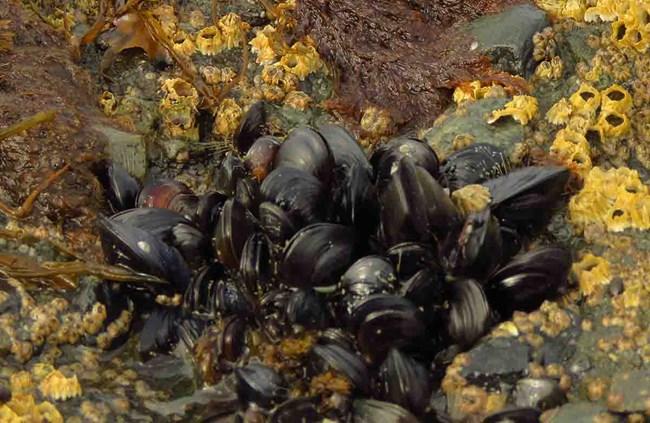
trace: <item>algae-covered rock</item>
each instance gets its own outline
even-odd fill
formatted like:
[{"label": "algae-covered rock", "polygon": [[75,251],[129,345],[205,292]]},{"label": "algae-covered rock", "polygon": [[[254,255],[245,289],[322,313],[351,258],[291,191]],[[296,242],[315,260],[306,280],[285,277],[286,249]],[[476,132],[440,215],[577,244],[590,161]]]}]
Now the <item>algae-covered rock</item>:
[{"label": "algae-covered rock", "polygon": [[616,396],[620,401],[615,400],[611,402],[610,407],[613,411],[620,412],[642,412],[646,410],[650,399],[650,370],[636,370],[626,373],[618,373],[613,377],[610,389],[610,396]]},{"label": "algae-covered rock", "polygon": [[597,418],[601,415],[606,414],[606,408],[600,404],[584,402],[583,402],[565,404],[557,410],[549,411],[549,416],[548,423],[565,423],[588,422],[598,421]]}]

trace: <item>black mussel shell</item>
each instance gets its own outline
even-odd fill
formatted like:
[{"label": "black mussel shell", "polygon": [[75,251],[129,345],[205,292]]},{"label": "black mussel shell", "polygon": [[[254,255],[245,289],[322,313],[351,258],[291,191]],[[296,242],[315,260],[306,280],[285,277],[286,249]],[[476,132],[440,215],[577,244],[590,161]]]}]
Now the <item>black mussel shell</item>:
[{"label": "black mussel shell", "polygon": [[187,217],[191,218],[195,215],[198,204],[198,198],[186,184],[175,180],[161,180],[145,185],[138,195],[137,202],[138,207],[149,207],[169,209]]},{"label": "black mussel shell", "polygon": [[329,181],[334,164],[332,155],[321,135],[317,132],[309,128],[298,128],[291,131],[282,144],[275,156],[274,165],[274,169],[285,167],[297,168],[310,173],[325,184]]},{"label": "black mussel shell", "polygon": [[537,309],[545,300],[553,298],[564,285],[571,267],[572,262],[570,253],[561,248],[553,247],[547,247],[538,250],[525,253],[515,257],[510,263],[500,269],[491,276],[486,284],[486,293],[492,307],[498,311],[502,318],[508,318],[516,310],[527,312]]},{"label": "black mussel shell", "polygon": [[437,262],[436,253],[432,245],[418,243],[408,242],[392,246],[386,253],[393,264],[396,271],[400,279],[408,279],[421,269],[433,266],[437,266]]},{"label": "black mussel shell", "polygon": [[239,316],[231,316],[224,321],[224,327],[220,336],[220,345],[221,356],[226,360],[230,362],[235,362],[240,358],[244,351],[246,344],[246,333],[247,329],[246,320]]},{"label": "black mussel shell", "polygon": [[326,124],[318,128],[318,131],[328,146],[333,158],[335,166],[340,169],[360,166],[361,169],[372,175],[373,169],[363,150],[353,135],[345,128],[339,125],[331,124]]},{"label": "black mussel shell", "polygon": [[279,206],[269,201],[265,201],[259,205],[259,213],[260,225],[270,240],[276,244],[280,245],[293,236],[298,229],[296,225],[286,211]]},{"label": "black mussel shell", "polygon": [[148,232],[133,226],[104,218],[98,218],[98,226],[105,260],[110,264],[117,264],[126,266],[136,271],[159,277],[169,282],[174,289],[179,292],[184,292],[190,282],[190,271],[179,252],[174,248],[169,246],[155,236]]},{"label": "black mussel shell", "polygon": [[376,232],[379,219],[379,198],[377,194],[376,189],[372,182],[371,175],[359,165],[351,166],[336,171],[332,188],[331,195],[334,206],[334,213],[338,222],[355,226],[358,232],[368,236]]},{"label": "black mussel shell", "polygon": [[560,199],[569,177],[569,169],[562,167],[529,167],[515,170],[504,176],[486,181],[482,184],[490,190],[493,214],[506,226],[515,228],[530,229],[546,222],[552,213],[556,204]]},{"label": "black mussel shell", "polygon": [[363,393],[367,393],[370,386],[370,377],[366,366],[360,356],[338,345],[331,344],[325,345],[317,345],[312,349],[310,363],[313,374],[320,374],[332,369],[336,371],[348,379],[354,386],[357,389]]},{"label": "black mussel shell", "polygon": [[393,291],[397,278],[392,265],[389,261],[379,256],[373,255],[364,257],[358,260],[344,273],[339,284],[341,292],[344,296],[341,302],[344,309],[344,314],[349,315],[354,307],[362,300],[373,294],[389,293]]},{"label": "black mussel shell", "polygon": [[408,411],[398,405],[392,403],[368,399],[356,399],[353,404],[353,421],[360,423],[374,423],[378,422],[387,423],[418,423],[419,421],[415,416]]},{"label": "black mussel shell", "polygon": [[223,194],[216,192],[211,192],[200,197],[197,207],[196,213],[194,220],[197,226],[202,233],[207,234],[213,233],[219,219],[220,214],[224,204],[228,197]]},{"label": "black mussel shell", "polygon": [[520,408],[515,408],[494,413],[486,417],[483,421],[483,423],[538,423],[541,415],[541,410],[529,407],[524,407]]},{"label": "black mussel shell", "polygon": [[261,183],[271,171],[273,168],[275,156],[281,145],[280,141],[277,138],[269,136],[263,136],[265,137],[258,138],[249,149],[244,158],[244,166],[251,176]]},{"label": "black mussel shell", "polygon": [[271,408],[286,399],[289,393],[281,376],[273,369],[257,363],[252,363],[245,367],[235,369],[235,373],[237,381],[237,391],[239,399],[245,410],[251,402],[265,408]]},{"label": "black mussel shell", "polygon": [[317,178],[301,169],[286,167],[282,167],[272,171],[262,183],[261,188],[262,201],[269,201],[276,204],[286,211],[289,218],[298,228],[304,227],[308,224],[322,221],[325,217],[327,209],[327,192],[324,186]]},{"label": "black mussel shell", "polygon": [[476,143],[453,153],[443,162],[442,169],[442,180],[445,181],[452,192],[466,185],[475,184],[506,174],[510,168],[509,160],[505,151],[500,148],[490,144],[482,143]]},{"label": "black mussel shell", "polygon": [[206,318],[214,318],[212,301],[217,282],[226,278],[226,271],[223,265],[215,261],[201,268],[194,276],[190,285],[184,294],[183,302],[183,306],[185,313]]},{"label": "black mussel shell", "polygon": [[219,280],[214,287],[212,302],[214,308],[213,312],[224,316],[233,315],[245,316],[250,314],[252,310],[252,307],[246,296],[234,282]]},{"label": "black mussel shell", "polygon": [[293,399],[287,401],[276,408],[271,417],[271,423],[290,423],[301,422],[305,423],[322,421],[323,419],[319,414],[316,406],[318,403],[317,399],[300,397]]},{"label": "black mussel shell", "polygon": [[136,208],[125,210],[114,215],[109,218],[110,220],[138,228],[148,232],[166,242],[172,238],[172,232],[174,227],[180,224],[191,224],[191,221],[186,217],[172,210],[161,208]]},{"label": "black mussel shell", "polygon": [[153,310],[147,319],[140,333],[138,344],[138,352],[142,360],[146,360],[157,354],[164,354],[170,352],[179,340],[178,336],[177,327],[182,317],[180,309],[172,308],[164,308],[160,307]]},{"label": "black mussel shell", "polygon": [[210,244],[209,237],[204,236],[202,232],[193,226],[185,223],[180,223],[172,228],[171,238],[168,243],[177,249],[181,254],[187,263],[193,268],[198,268],[209,259],[213,254]]},{"label": "black mussel shell", "polygon": [[312,288],[302,288],[291,293],[288,301],[286,314],[289,324],[293,326],[298,326],[307,329],[324,329],[328,324],[330,319],[330,315],[327,302],[324,296],[320,295]]},{"label": "black mussel shell", "polygon": [[418,312],[413,303],[406,299],[393,294],[373,294],[360,301],[352,310],[350,316],[350,320],[348,325],[352,333],[356,333],[367,316],[374,312],[379,311],[392,309],[392,310],[408,312]]},{"label": "black mussel shell", "polygon": [[323,345],[332,344],[337,345],[342,348],[348,350],[354,350],[354,340],[349,332],[341,328],[330,327],[320,332],[319,331],[318,342]]},{"label": "black mussel shell", "polygon": [[321,287],[334,285],[354,260],[355,238],[353,230],[346,226],[328,223],[317,223],[303,228],[290,239],[285,248],[284,257],[280,266],[280,273],[288,285],[296,287]]},{"label": "black mussel shell", "polygon": [[260,191],[260,186],[255,179],[249,177],[245,177],[238,180],[235,193],[235,199],[245,206],[253,215],[257,215],[259,204],[261,198]]},{"label": "black mussel shell", "polygon": [[412,302],[417,306],[436,306],[441,307],[447,297],[447,285],[444,272],[436,266],[431,267],[423,268],[417,272],[403,284],[400,290],[401,295]]},{"label": "black mussel shell", "polygon": [[105,163],[99,173],[98,177],[104,188],[106,196],[113,211],[116,212],[133,208],[136,206],[136,199],[141,188],[141,184],[137,179],[130,175],[128,171],[121,165],[113,162],[109,164]]},{"label": "black mussel shell", "polygon": [[522,407],[533,407],[545,410],[560,406],[567,402],[567,397],[560,387],[558,381],[550,378],[525,378],[518,381],[513,392],[513,402],[515,406]]},{"label": "black mussel shell", "polygon": [[213,241],[217,256],[220,262],[230,269],[239,269],[241,253],[247,240],[253,232],[255,228],[254,219],[248,210],[239,202],[231,198],[224,205],[215,230]]},{"label": "black mussel shell", "polygon": [[240,261],[240,276],[245,285],[247,290],[252,293],[257,292],[258,289],[265,290],[267,289],[273,275],[273,270],[271,262],[271,253],[269,243],[266,237],[261,233],[255,232],[247,240],[243,248]]},{"label": "black mussel shell", "polygon": [[356,333],[360,351],[375,361],[383,360],[390,348],[412,347],[419,343],[418,348],[424,347],[421,344],[425,337],[427,329],[417,309],[413,305],[411,310],[403,310],[385,309],[372,312],[364,319]]},{"label": "black mussel shell", "polygon": [[254,142],[263,135],[266,130],[266,111],[263,102],[258,102],[251,105],[248,111],[243,119],[233,140],[235,146],[239,153],[243,155],[247,153]]},{"label": "black mussel shell", "polygon": [[445,249],[445,266],[454,275],[481,279],[492,273],[501,262],[502,256],[502,240],[498,220],[490,214],[490,208],[486,207],[480,212],[472,213],[466,218],[465,223],[459,234],[449,237]]},{"label": "black mussel shell", "polygon": [[287,304],[291,295],[291,291],[287,289],[274,289],[265,293],[261,296],[259,301],[260,309],[260,313],[263,322],[262,326],[262,330],[272,339],[279,342],[280,338],[284,336],[286,331],[286,319]]},{"label": "black mussel shell", "polygon": [[431,393],[431,384],[429,378],[429,372],[423,365],[393,348],[389,352],[386,358],[379,368],[380,392],[381,398],[392,403],[397,404],[419,415],[422,414],[428,405]]},{"label": "black mussel shell", "polygon": [[419,183],[425,194],[426,204],[426,212],[431,230],[438,240],[444,239],[449,233],[462,224],[462,220],[458,211],[452,202],[448,194],[436,180],[422,168],[415,168]]},{"label": "black mussel shell", "polygon": [[238,157],[231,153],[228,153],[217,168],[214,177],[215,190],[220,193],[229,197],[232,197],[235,193],[238,180],[246,175],[246,173],[243,162]]},{"label": "black mussel shell", "polygon": [[455,342],[465,349],[472,345],[487,332],[492,323],[492,318],[489,304],[481,285],[472,279],[454,281],[451,285],[451,297],[449,314],[448,329],[449,334]]},{"label": "black mussel shell", "polygon": [[390,178],[391,174],[395,171],[400,159],[406,156],[413,160],[416,165],[422,168],[435,178],[439,176],[439,160],[434,150],[426,143],[419,139],[411,137],[398,137],[392,139],[386,143],[378,145],[372,153],[370,160],[375,171],[375,177],[381,185],[381,181]]}]

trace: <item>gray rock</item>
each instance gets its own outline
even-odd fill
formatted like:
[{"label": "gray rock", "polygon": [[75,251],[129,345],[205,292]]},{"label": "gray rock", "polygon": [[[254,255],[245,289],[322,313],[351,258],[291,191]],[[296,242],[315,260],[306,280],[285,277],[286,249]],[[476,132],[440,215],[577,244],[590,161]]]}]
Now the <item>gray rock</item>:
[{"label": "gray rock", "polygon": [[449,155],[452,151],[453,142],[456,136],[468,134],[478,143],[488,143],[504,149],[509,154],[513,152],[515,144],[524,141],[524,128],[518,123],[511,119],[501,119],[493,125],[488,125],[486,117],[491,115],[492,111],[502,109],[506,103],[510,101],[510,98],[488,98],[475,101],[466,101],[458,107],[453,106],[437,119],[433,127],[424,131],[422,136],[437,153],[443,156]]},{"label": "gray rock", "polygon": [[468,25],[468,32],[476,37],[479,51],[487,55],[499,70],[528,77],[534,72],[535,64],[532,58],[533,45],[532,38],[534,34],[550,24],[547,14],[538,8],[531,5],[519,5],[498,14],[481,17]]},{"label": "gray rock", "polygon": [[595,422],[596,417],[607,412],[607,409],[603,406],[599,404],[586,402],[580,402],[576,403],[569,403],[550,413],[547,423],[567,423],[590,422]]},{"label": "gray rock", "polygon": [[650,396],[650,370],[636,370],[625,373],[616,373],[613,378],[610,389],[610,394],[618,394],[622,395],[623,401],[617,409],[612,411],[623,412],[644,412],[647,408],[647,403]]},{"label": "gray rock", "polygon": [[512,338],[493,338],[469,351],[470,363],[461,370],[461,375],[471,383],[490,388],[499,389],[505,384],[512,384],[527,371],[531,347]]},{"label": "gray rock", "polygon": [[513,393],[512,401],[518,407],[536,407],[544,410],[562,405],[567,402],[566,396],[559,386],[556,380],[548,378],[525,378],[518,381]]},{"label": "gray rock", "polygon": [[144,178],[147,168],[147,163],[145,142],[142,136],[125,132],[103,125],[98,125],[93,128],[105,135],[108,141],[108,150],[112,161],[120,164],[126,168],[132,175],[140,178]]}]

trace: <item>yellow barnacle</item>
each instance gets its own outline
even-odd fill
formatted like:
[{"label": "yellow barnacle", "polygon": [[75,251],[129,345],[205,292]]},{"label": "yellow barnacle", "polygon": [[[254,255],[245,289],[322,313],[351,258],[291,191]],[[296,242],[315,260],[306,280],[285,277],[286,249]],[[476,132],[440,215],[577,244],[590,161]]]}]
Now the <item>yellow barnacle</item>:
[{"label": "yellow barnacle", "polygon": [[37,406],[37,410],[42,417],[44,422],[53,423],[63,423],[63,418],[57,408],[50,402],[44,401]]},{"label": "yellow barnacle", "polygon": [[601,99],[599,91],[589,84],[585,83],[582,83],[578,90],[570,96],[570,101],[575,111],[583,111],[593,113],[599,107]]},{"label": "yellow barnacle", "polygon": [[262,81],[267,84],[277,85],[284,79],[285,75],[284,67],[279,63],[275,63],[271,65],[266,65],[262,70],[261,75]]},{"label": "yellow barnacle", "polygon": [[546,115],[546,119],[551,123],[555,125],[566,125],[569,121],[572,111],[572,106],[566,98],[563,98],[555,104],[547,111]]},{"label": "yellow barnacle", "polygon": [[287,54],[282,57],[280,61],[286,71],[293,73],[301,80],[310,74],[318,71],[322,69],[324,65],[318,53],[313,45],[304,43],[300,41],[292,45]]},{"label": "yellow barnacle", "polygon": [[76,375],[70,378],[65,377],[60,371],[55,370],[44,378],[40,385],[40,389],[43,396],[53,400],[66,400],[78,397],[82,395],[82,389],[79,383]]},{"label": "yellow barnacle", "polygon": [[490,204],[491,200],[490,191],[482,185],[478,184],[471,184],[463,187],[452,192],[451,199],[455,206],[464,216],[474,212],[478,212]]},{"label": "yellow barnacle", "polygon": [[40,382],[42,380],[55,369],[51,364],[43,363],[36,363],[32,368],[31,372],[35,380]]},{"label": "yellow barnacle", "polygon": [[628,117],[624,114],[611,110],[601,112],[597,125],[601,128],[606,136],[615,137],[624,135],[628,133],[631,125]]},{"label": "yellow barnacle", "polygon": [[571,18],[577,21],[581,21],[583,19],[586,8],[585,2],[582,0],[564,0],[563,3],[564,3],[563,7],[561,11],[561,16],[567,18]]},{"label": "yellow barnacle", "polygon": [[515,95],[512,100],[504,105],[504,109],[493,111],[491,116],[487,121],[488,125],[494,123],[503,117],[510,116],[516,121],[523,125],[526,125],[538,111],[538,102],[535,97],[522,95]]},{"label": "yellow barnacle", "polygon": [[578,281],[581,294],[587,296],[593,294],[598,288],[608,284],[611,279],[611,264],[604,258],[595,256],[592,254],[588,254],[579,262],[573,264],[572,271]]},{"label": "yellow barnacle", "polygon": [[283,45],[282,41],[278,39],[278,35],[275,28],[268,24],[265,28],[257,32],[256,35],[249,43],[252,52],[257,55],[257,64],[268,64],[274,62],[278,55],[272,46],[277,45]]},{"label": "yellow barnacle", "polygon": [[185,56],[190,56],[195,53],[196,47],[190,35],[181,30],[176,32],[176,33],[172,39],[174,51],[179,54]]},{"label": "yellow barnacle", "polygon": [[587,22],[594,22],[599,19],[602,21],[613,21],[617,19],[621,3],[629,1],[627,0],[598,0],[595,6],[586,9],[584,15],[584,20]]},{"label": "yellow barnacle", "polygon": [[167,79],[163,82],[162,89],[165,93],[165,96],[161,104],[161,108],[171,106],[177,104],[186,104],[194,107],[198,106],[200,99],[197,91],[193,86],[193,85],[180,78],[170,78],[172,79]]},{"label": "yellow barnacle", "polygon": [[619,85],[613,85],[601,92],[602,111],[614,111],[620,113],[626,113],[632,107],[632,97],[626,89]]},{"label": "yellow barnacle", "polygon": [[558,132],[554,141],[550,149],[550,155],[560,160],[573,169],[577,173],[584,178],[593,167],[590,156],[590,148],[587,139],[581,134],[570,129],[563,129]]},{"label": "yellow barnacle", "polygon": [[30,373],[26,371],[20,371],[11,375],[11,388],[12,392],[16,393],[27,392],[31,389],[32,385],[32,381]]},{"label": "yellow barnacle", "polygon": [[301,111],[305,111],[308,107],[312,100],[305,92],[301,91],[290,91],[284,99],[284,105]]},{"label": "yellow barnacle", "polygon": [[360,122],[361,127],[368,135],[375,137],[380,137],[391,132],[394,124],[390,112],[386,109],[374,106],[369,106],[364,108]]},{"label": "yellow barnacle", "polygon": [[212,66],[206,66],[200,69],[205,79],[208,84],[228,83],[237,75],[232,69],[228,68],[219,68]]},{"label": "yellow barnacle", "polygon": [[216,55],[224,49],[224,39],[220,29],[216,26],[211,26],[201,29],[196,37],[196,45],[199,52],[204,55]]},{"label": "yellow barnacle", "polygon": [[239,126],[240,121],[243,113],[241,108],[234,99],[229,98],[222,101],[215,115],[214,128],[214,132],[218,135],[225,137],[232,137]]},{"label": "yellow barnacle", "polygon": [[115,111],[117,107],[117,101],[113,93],[108,91],[104,91],[99,99],[99,103],[102,108],[105,115],[110,116],[114,115]]},{"label": "yellow barnacle", "polygon": [[218,23],[220,29],[224,40],[225,46],[228,49],[236,47],[244,40],[245,31],[250,28],[249,24],[242,20],[240,16],[234,13],[229,13],[221,18]]},{"label": "yellow barnacle", "polygon": [[18,414],[11,409],[7,404],[0,405],[0,421],[8,423],[20,423],[23,421]]}]

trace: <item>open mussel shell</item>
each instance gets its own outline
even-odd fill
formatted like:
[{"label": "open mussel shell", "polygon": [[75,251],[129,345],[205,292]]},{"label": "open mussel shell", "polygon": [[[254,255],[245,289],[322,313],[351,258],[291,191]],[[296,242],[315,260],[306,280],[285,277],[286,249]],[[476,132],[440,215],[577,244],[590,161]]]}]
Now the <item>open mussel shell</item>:
[{"label": "open mussel shell", "polygon": [[128,171],[121,165],[115,162],[109,163],[103,162],[98,173],[98,178],[104,189],[108,200],[111,207],[114,212],[130,209],[136,206],[136,199],[141,188],[141,184],[137,179],[130,175]]},{"label": "open mussel shell", "polygon": [[261,183],[272,170],[273,168],[275,156],[280,147],[281,143],[277,138],[269,136],[264,136],[256,140],[248,150],[244,158],[244,166],[251,176]]},{"label": "open mussel shell", "polygon": [[298,128],[291,131],[281,145],[275,156],[274,163],[274,169],[278,169],[282,167],[288,167],[300,169],[308,173],[310,173],[325,184],[329,182],[332,170],[334,166],[332,155],[321,135],[312,129],[308,128]]},{"label": "open mussel shell", "polygon": [[246,173],[243,162],[238,157],[231,153],[229,153],[223,158],[214,175],[214,180],[215,190],[220,193],[229,197],[232,197],[235,193],[238,180],[246,175]]},{"label": "open mussel shell", "polygon": [[402,353],[397,349],[391,349],[379,369],[380,392],[381,398],[392,403],[397,404],[419,415],[423,413],[429,402],[431,393],[431,384],[429,378],[429,372],[423,365]]},{"label": "open mussel shell", "polygon": [[484,292],[480,284],[474,280],[470,279],[454,281],[451,285],[451,294],[450,307],[448,319],[448,332],[452,339],[463,348],[467,348],[471,346],[488,331],[492,323],[491,310]]},{"label": "open mussel shell", "polygon": [[187,217],[191,218],[195,215],[199,199],[186,184],[175,180],[168,179],[153,182],[144,186],[138,195],[137,202],[138,207],[149,207],[169,209]]},{"label": "open mussel shell", "polygon": [[106,261],[110,264],[117,264],[126,266],[136,271],[159,277],[170,283],[175,291],[184,292],[190,282],[190,271],[180,253],[174,248],[169,246],[149,232],[143,230],[133,226],[104,218],[98,218],[98,226],[102,247]]},{"label": "open mussel shell", "polygon": [[353,421],[361,423],[392,422],[390,423],[419,423],[419,420],[412,414],[400,406],[393,403],[369,399],[356,399],[353,404]]},{"label": "open mussel shell", "polygon": [[264,106],[264,102],[257,102],[252,104],[243,119],[234,137],[233,142],[235,147],[242,156],[247,153],[256,140],[264,135],[266,128],[266,111]]},{"label": "open mussel shell", "polygon": [[296,287],[324,287],[336,284],[341,276],[354,260],[355,254],[355,238],[353,230],[346,226],[328,223],[318,223],[308,226],[297,232],[288,242],[284,252],[284,257],[280,266],[280,273],[287,284]]},{"label": "open mussel shell", "polygon": [[421,269],[433,266],[437,266],[436,252],[431,244],[409,242],[393,245],[386,253],[388,257],[393,264],[399,278],[402,279],[408,279]]},{"label": "open mussel shell", "polygon": [[410,158],[416,166],[420,167],[427,171],[432,177],[437,178],[439,173],[439,160],[436,154],[428,144],[416,138],[408,137],[397,137],[377,146],[373,151],[370,160],[375,171],[375,178],[381,186],[383,180],[389,179],[396,169],[400,160],[405,156]]},{"label": "open mussel shell", "polygon": [[500,264],[502,256],[502,241],[500,229],[497,219],[491,215],[489,206],[482,210],[471,214],[466,218],[465,223],[458,235],[454,235],[447,239],[445,250],[445,264],[447,269],[455,275],[480,279],[490,274]]},{"label": "open mussel shell", "polygon": [[265,291],[270,282],[273,275],[273,270],[271,262],[271,252],[269,242],[264,234],[255,231],[247,240],[243,248],[240,261],[240,276],[246,287],[249,292],[253,293],[260,289]]},{"label": "open mussel shell", "polygon": [[541,410],[531,407],[524,407],[520,408],[514,408],[497,412],[486,417],[483,421],[483,423],[538,423],[541,415]]},{"label": "open mussel shell", "polygon": [[288,300],[286,314],[289,325],[307,329],[324,329],[328,324],[330,320],[330,314],[327,302],[324,296],[317,293],[313,288],[303,288],[292,292]]},{"label": "open mussel shell", "polygon": [[207,234],[213,233],[218,221],[223,206],[228,197],[223,194],[216,192],[211,192],[200,197],[194,219],[197,226],[202,233]]},{"label": "open mussel shell", "polygon": [[235,374],[237,382],[237,392],[240,402],[245,410],[249,404],[253,403],[265,408],[272,408],[286,399],[289,393],[281,376],[273,369],[257,363],[252,363],[245,367],[235,369]]},{"label": "open mussel shell", "polygon": [[515,257],[511,262],[490,276],[485,289],[491,305],[498,311],[502,318],[509,318],[515,310],[527,312],[535,310],[547,299],[552,299],[565,284],[572,262],[570,253],[561,248],[553,247],[547,247],[528,252]]},{"label": "open mussel shell", "polygon": [[299,228],[315,222],[321,221],[325,218],[327,207],[327,191],[321,182],[314,176],[298,168],[282,167],[272,171],[264,181],[261,186],[262,201],[270,201],[285,210],[290,220]]},{"label": "open mussel shell", "polygon": [[443,163],[441,170],[443,175],[441,177],[452,192],[464,186],[479,183],[506,174],[510,168],[509,160],[505,151],[493,145],[485,143],[476,143],[450,154]]},{"label": "open mussel shell", "polygon": [[486,181],[482,184],[491,192],[491,205],[494,215],[507,226],[515,228],[530,229],[542,224],[549,218],[561,196],[569,177],[569,169],[562,167],[529,167],[515,170],[504,176]]},{"label": "open mussel shell", "polygon": [[240,264],[240,259],[242,251],[247,240],[253,232],[255,228],[254,218],[244,206],[233,198],[225,202],[218,221],[213,238],[213,242],[219,261],[227,267],[231,269],[238,269]]},{"label": "open mussel shell", "polygon": [[278,406],[271,416],[270,422],[274,423],[315,422],[323,420],[316,407],[318,403],[318,399],[301,397],[297,398],[291,399]]},{"label": "open mussel shell", "polygon": [[356,389],[363,393],[368,393],[370,386],[370,377],[366,366],[360,356],[338,345],[332,344],[325,345],[317,345],[312,349],[310,361],[311,371],[314,375],[324,373],[331,369],[334,370],[348,379]]}]

